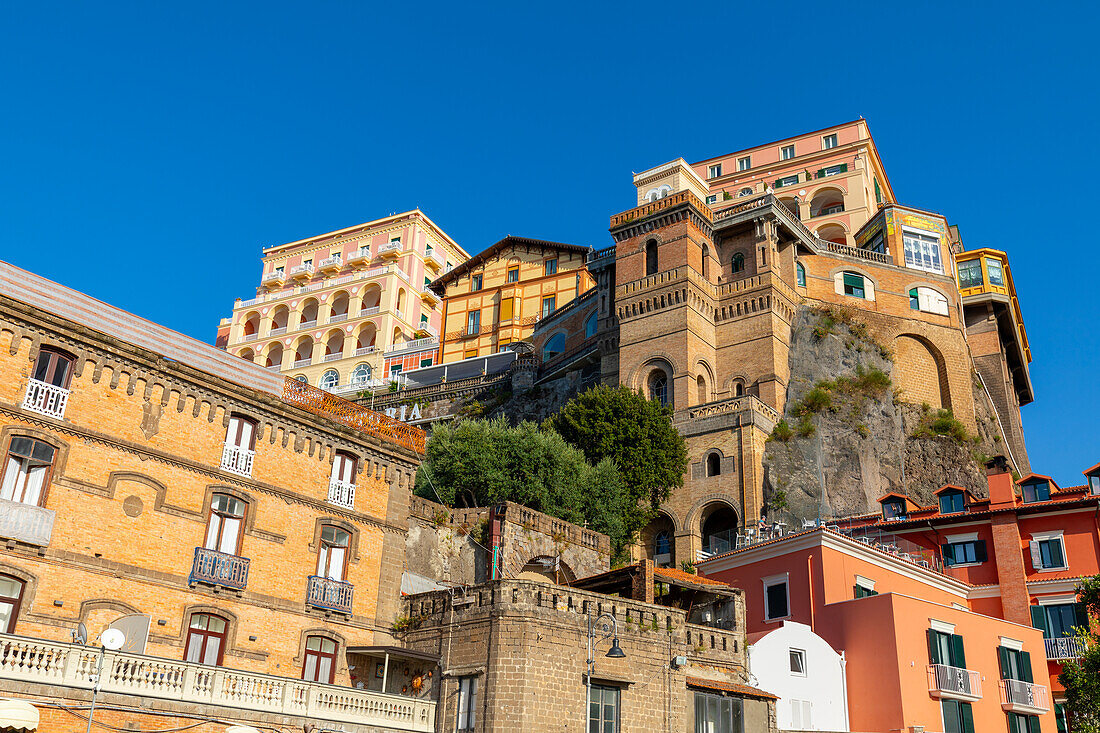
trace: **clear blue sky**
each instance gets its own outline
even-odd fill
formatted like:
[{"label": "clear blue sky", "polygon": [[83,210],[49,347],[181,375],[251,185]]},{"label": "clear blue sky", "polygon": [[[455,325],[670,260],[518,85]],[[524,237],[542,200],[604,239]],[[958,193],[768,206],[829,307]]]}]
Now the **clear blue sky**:
[{"label": "clear blue sky", "polygon": [[261,247],[313,235],[419,206],[472,254],[508,233],[600,246],[609,245],[608,216],[633,205],[632,173],[681,155],[691,161],[866,116],[900,201],[944,213],[959,226],[968,247],[992,246],[1009,252],[1033,351],[1034,404],[1023,408],[1032,465],[1064,484],[1081,482],[1080,472],[1100,460],[1100,410],[1096,231],[1097,113],[1096,11],[1088,5],[1002,3],[970,11],[966,3],[930,4],[785,3],[639,3],[606,10],[601,3],[430,4],[426,3],[7,3],[0,11],[0,220],[4,259],[206,341],[237,297],[250,297],[259,278]]}]

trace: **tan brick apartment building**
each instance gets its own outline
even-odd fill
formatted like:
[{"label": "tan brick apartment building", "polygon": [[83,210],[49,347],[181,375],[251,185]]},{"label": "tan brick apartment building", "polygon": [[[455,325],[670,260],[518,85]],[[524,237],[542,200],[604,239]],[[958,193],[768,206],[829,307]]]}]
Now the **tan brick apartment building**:
[{"label": "tan brick apartment building", "polygon": [[[0,680],[7,693],[36,700],[46,731],[84,730],[101,634],[109,625],[125,629],[127,646],[105,655],[99,715],[116,726],[155,730],[167,718],[185,726],[211,720],[196,730],[219,731],[232,722],[299,727],[307,720],[352,731],[430,730],[434,703],[401,690],[404,665],[394,662],[385,683],[368,672],[391,644],[407,528],[408,491],[424,434],[9,265],[0,263],[0,333],[6,346],[0,359],[0,440],[5,453],[0,504]],[[71,643],[79,623],[86,627],[88,647]]]}]

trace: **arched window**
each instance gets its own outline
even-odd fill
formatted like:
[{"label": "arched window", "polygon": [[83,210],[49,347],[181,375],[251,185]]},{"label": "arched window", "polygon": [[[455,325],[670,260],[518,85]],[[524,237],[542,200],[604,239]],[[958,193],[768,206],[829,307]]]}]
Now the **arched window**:
[{"label": "arched window", "polygon": [[339,384],[339,373],[334,369],[324,371],[318,384],[320,388],[327,390],[331,390]]},{"label": "arched window", "polygon": [[283,349],[281,343],[275,342],[269,349],[265,361],[265,366],[272,368],[279,368],[282,366],[283,356]]},{"label": "arched window", "polygon": [[239,555],[247,504],[241,500],[226,494],[214,494],[212,498],[204,548],[230,555]]},{"label": "arched window", "polygon": [[745,387],[743,380],[738,379],[733,382],[733,388],[734,396],[737,397],[743,396]]},{"label": "arched window", "polygon": [[738,194],[738,197],[743,197],[752,195],[753,191],[752,188],[747,187],[741,189]]},{"label": "arched window", "polygon": [[737,273],[743,271],[745,268],[745,256],[741,253],[735,253],[732,258],[731,264],[733,273]]},{"label": "arched window", "polygon": [[313,299],[309,299],[303,305],[300,320],[300,327],[304,328],[308,328],[316,325],[318,317],[318,302]]},{"label": "arched window", "polygon": [[336,527],[326,525],[322,527],[318,555],[317,576],[343,582],[345,575],[347,553],[350,543],[350,536],[348,532]]},{"label": "arched window", "polygon": [[304,384],[308,384],[308,379],[305,375],[299,374],[294,377],[296,380]]},{"label": "arched window", "polygon": [[337,451],[334,457],[331,471],[328,502],[349,508],[354,508],[355,491],[357,483],[357,465],[358,459],[353,455],[344,451]]},{"label": "arched window", "polygon": [[228,624],[227,620],[223,617],[207,613],[193,613],[191,617],[188,629],[185,647],[185,661],[210,665],[220,666],[223,658]]},{"label": "arched window", "polygon": [[285,306],[281,305],[276,307],[273,313],[271,327],[268,335],[277,335],[286,331],[289,319],[289,309]]},{"label": "arched window", "polygon": [[709,248],[706,244],[702,244],[702,256],[701,263],[702,273],[704,280],[709,280],[709,269],[710,253]]},{"label": "arched window", "polygon": [[798,286],[802,287],[806,287],[806,274],[804,266],[800,263],[796,263],[796,281]]},{"label": "arched window", "polygon": [[706,475],[709,477],[721,475],[721,470],[720,457],[718,453],[712,452],[706,457]]},{"label": "arched window", "polygon": [[543,358],[548,359],[558,355],[564,352],[565,340],[565,334],[559,333],[551,337],[546,343],[543,349]]},{"label": "arched window", "polygon": [[33,375],[33,379],[42,383],[65,389],[69,388],[73,369],[74,360],[72,356],[53,350],[41,349],[37,358]]},{"label": "arched window", "polygon": [[866,298],[866,285],[864,277],[858,273],[852,272],[844,272],[842,275],[843,293],[849,296],[859,298]]},{"label": "arched window", "polygon": [[671,535],[667,530],[663,530],[656,533],[654,540],[654,552],[655,562],[660,562],[655,558],[671,555]]},{"label": "arched window", "polygon": [[910,289],[909,293],[911,309],[945,316],[949,314],[949,305],[946,297],[935,289],[922,286]]},{"label": "arched window", "polygon": [[594,312],[585,320],[585,338],[591,338],[596,334],[598,327],[598,314]]},{"label": "arched window", "polygon": [[14,633],[17,619],[19,614],[25,584],[20,579],[6,575],[0,575],[0,633]]},{"label": "arched window", "polygon": [[364,385],[370,381],[372,373],[371,366],[365,363],[357,364],[351,373],[350,384],[358,386]]},{"label": "arched window", "polygon": [[656,241],[652,239],[646,242],[645,253],[646,262],[645,263],[647,276],[656,274],[658,270],[658,245]]},{"label": "arched window", "polygon": [[656,400],[663,405],[668,405],[668,384],[666,374],[662,371],[654,371],[649,379],[649,396],[651,400]]},{"label": "arched window", "polygon": [[707,402],[707,388],[706,381],[703,375],[697,375],[697,404],[703,404]]},{"label": "arched window", "polygon": [[259,330],[260,314],[256,312],[250,312],[246,317],[243,326],[243,335],[247,337],[250,336],[256,336]]},{"label": "arched window", "polygon": [[336,663],[336,642],[325,637],[317,636],[309,636],[306,640],[302,677],[304,681],[312,682],[333,683]]},{"label": "arched window", "polygon": [[38,506],[44,505],[46,490],[49,484],[56,451],[54,447],[44,442],[23,436],[12,436],[9,446],[3,470],[3,481],[0,487],[0,498],[14,502]]},{"label": "arched window", "polygon": [[227,430],[221,465],[222,469],[245,476],[251,476],[255,445],[256,429],[257,425],[255,421],[243,416],[234,414],[230,418]]}]

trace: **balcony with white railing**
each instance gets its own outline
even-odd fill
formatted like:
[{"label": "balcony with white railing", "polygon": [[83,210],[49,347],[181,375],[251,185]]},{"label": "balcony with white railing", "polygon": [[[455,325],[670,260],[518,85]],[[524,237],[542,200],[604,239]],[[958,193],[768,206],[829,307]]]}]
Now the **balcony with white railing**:
[{"label": "balcony with white railing", "polygon": [[328,320],[329,324],[342,322],[347,320],[348,316],[346,312],[344,313],[331,314]]},{"label": "balcony with white railing", "polygon": [[328,258],[321,260],[318,266],[318,270],[323,273],[328,273],[330,274],[338,272],[343,266],[342,258],[338,253]]},{"label": "balcony with white railing", "polygon": [[348,264],[353,267],[358,268],[369,266],[373,258],[373,256],[368,246],[360,249],[348,257]]},{"label": "balcony with white railing", "polygon": [[263,276],[262,281],[262,285],[267,286],[278,286],[283,284],[286,278],[284,271],[273,271]]},{"label": "balcony with white railing", "polygon": [[[298,728],[305,719],[323,729],[359,728],[366,727],[414,733],[427,733],[434,730],[436,702],[353,688],[135,654],[105,650],[99,690],[137,700],[145,698],[169,700],[194,706],[222,706],[235,711],[225,716],[211,709],[212,716],[234,718],[241,710],[272,716],[293,717]],[[96,647],[0,634],[0,686],[11,689],[23,684],[40,685],[54,693],[65,689],[91,691],[96,684],[95,676],[100,649]]]},{"label": "balcony with white railing", "polygon": [[438,329],[427,322],[421,322],[416,329],[417,334],[425,334],[424,338],[438,338]]},{"label": "balcony with white railing", "polygon": [[981,676],[977,671],[940,664],[932,664],[928,666],[929,690],[932,697],[972,701],[982,698],[981,685]]},{"label": "balcony with white railing", "polygon": [[202,583],[240,590],[244,589],[247,585],[250,559],[201,547],[195,547],[192,571],[189,577],[189,584]]},{"label": "balcony with white railing", "polygon": [[397,352],[433,348],[438,347],[438,339],[433,337],[415,339],[399,344],[394,345],[386,352],[389,354]]},{"label": "balcony with white railing", "polygon": [[356,349],[354,353],[355,356],[364,356],[378,351],[378,346],[368,346],[366,347],[361,347]]},{"label": "balcony with white railing", "polygon": [[289,275],[293,278],[301,280],[307,280],[313,277],[314,271],[314,267],[312,263],[303,263],[292,268]]},{"label": "balcony with white railing", "polygon": [[1001,706],[1003,711],[1037,715],[1050,711],[1049,692],[1045,685],[1010,679],[1000,680]]},{"label": "balcony with white railing", "polygon": [[327,502],[349,509],[354,509],[354,503],[356,484],[333,479],[330,482]]},{"label": "balcony with white railing", "polygon": [[317,608],[351,614],[352,611],[353,589],[352,584],[320,576],[309,576],[307,588],[307,605]]},{"label": "balcony with white railing", "polygon": [[252,472],[254,455],[254,451],[230,444],[225,444],[223,450],[223,454],[221,462],[221,468],[235,474],[247,477],[252,477]]},{"label": "balcony with white railing", "polygon": [[1052,638],[1044,639],[1047,660],[1062,660],[1077,659],[1083,656],[1086,649],[1085,642],[1078,638],[1074,637],[1065,637],[1061,638]]},{"label": "balcony with white railing", "polygon": [[28,382],[27,390],[22,405],[24,409],[58,419],[63,419],[68,398],[71,394],[70,390],[31,378]]},{"label": "balcony with white railing", "polygon": [[306,320],[302,320],[299,324],[299,329],[302,330],[312,328],[317,325],[317,318]]},{"label": "balcony with white railing", "polygon": [[430,289],[426,289],[421,292],[422,300],[432,306],[438,305],[442,302],[442,298],[436,293]]},{"label": "balcony with white railing", "polygon": [[394,241],[381,245],[378,249],[378,254],[383,257],[388,256],[395,256],[401,253],[402,247],[402,243],[399,241]]},{"label": "balcony with white railing", "polygon": [[286,325],[281,327],[275,327],[270,329],[268,335],[271,336],[283,335],[287,333],[287,329]]},{"label": "balcony with white railing", "polygon": [[254,332],[253,333],[243,334],[241,341],[242,343],[247,342],[255,341],[258,337],[258,333]]},{"label": "balcony with white railing", "polygon": [[337,353],[327,354],[323,356],[323,362],[330,362],[339,360],[343,358],[343,352],[335,352]]},{"label": "balcony with white railing", "polygon": [[302,368],[308,366],[313,362],[311,356],[306,358],[294,360],[292,364],[292,368]]},{"label": "balcony with white railing", "polygon": [[378,314],[381,310],[379,306],[371,306],[373,307],[362,308],[359,313],[359,317],[365,317],[374,315]]}]

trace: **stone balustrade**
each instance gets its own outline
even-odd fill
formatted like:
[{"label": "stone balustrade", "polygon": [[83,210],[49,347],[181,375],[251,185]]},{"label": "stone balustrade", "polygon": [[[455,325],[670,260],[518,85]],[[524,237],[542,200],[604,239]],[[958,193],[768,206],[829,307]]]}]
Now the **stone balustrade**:
[{"label": "stone balustrade", "polygon": [[[320,728],[332,728],[323,721],[372,726],[396,731],[425,732],[434,730],[435,702],[370,691],[141,655],[105,651],[100,689],[104,692],[194,704],[217,705],[259,713],[301,717],[321,723]],[[100,651],[94,647],[0,634],[0,681],[46,684],[52,688],[93,689]]]}]

